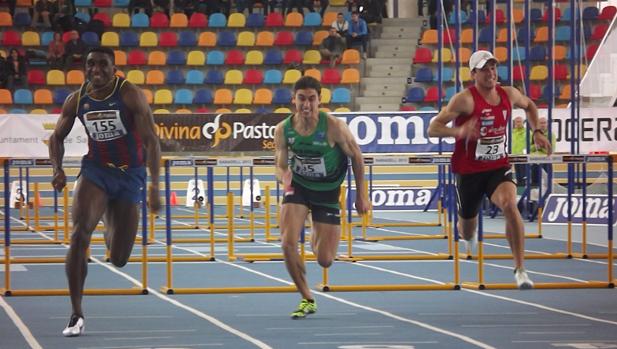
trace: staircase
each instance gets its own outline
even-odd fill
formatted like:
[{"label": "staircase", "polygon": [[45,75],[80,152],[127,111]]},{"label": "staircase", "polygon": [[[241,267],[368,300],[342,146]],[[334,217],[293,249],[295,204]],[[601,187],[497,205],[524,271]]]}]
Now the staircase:
[{"label": "staircase", "polygon": [[365,74],[362,79],[359,94],[355,99],[356,111],[398,111],[401,103],[401,98],[405,95],[407,79],[411,74],[411,64],[422,29],[424,18],[404,18],[384,19],[382,25],[378,28],[381,33],[373,33],[370,44],[371,57],[366,60],[364,70]]}]

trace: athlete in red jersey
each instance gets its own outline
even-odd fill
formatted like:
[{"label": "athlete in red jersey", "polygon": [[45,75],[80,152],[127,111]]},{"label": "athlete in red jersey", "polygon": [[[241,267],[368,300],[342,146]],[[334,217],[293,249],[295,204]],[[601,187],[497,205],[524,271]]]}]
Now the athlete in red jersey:
[{"label": "athlete in red jersey", "polygon": [[[522,289],[532,288],[533,284],[524,268],[524,228],[521,216],[517,208],[516,195],[516,187],[513,181],[507,153],[507,127],[513,106],[525,109],[529,124],[533,130],[533,142],[551,152],[551,144],[538,129],[538,114],[536,104],[513,87],[501,87],[497,82],[497,59],[490,52],[481,50],[474,53],[470,59],[471,75],[475,82],[473,86],[453,96],[447,107],[434,118],[429,127],[428,132],[430,137],[454,137],[456,141],[452,162],[453,171],[456,175],[459,215],[458,228],[469,247],[474,239],[477,225],[477,217],[482,198],[485,194],[503,212],[506,222],[506,235],[513,254],[515,266],[515,279],[518,287]],[[446,126],[453,120],[454,127]]]},{"label": "athlete in red jersey", "polygon": [[87,272],[87,250],[90,243],[91,234],[102,217],[106,226],[105,237],[112,264],[121,268],[127,263],[135,240],[138,224],[142,188],[145,184],[146,171],[143,165],[144,156],[150,172],[151,185],[148,194],[149,208],[155,213],[160,209],[159,182],[160,148],[151,111],[143,92],[135,85],[115,77],[114,52],[109,47],[92,48],[86,57],[85,66],[87,81],[81,89],[69,95],[64,103],[61,114],[49,142],[50,159],[53,165],[52,186],[60,192],[66,185],[66,176],[63,170],[64,140],[71,130],[76,119],[80,119],[87,131],[89,142],[89,153],[83,158],[81,171],[74,192],[72,211],[73,228],[70,246],[66,259],[66,269],[73,313],[62,335],[69,337],[82,335],[84,329],[84,319],[81,305],[84,284]]}]

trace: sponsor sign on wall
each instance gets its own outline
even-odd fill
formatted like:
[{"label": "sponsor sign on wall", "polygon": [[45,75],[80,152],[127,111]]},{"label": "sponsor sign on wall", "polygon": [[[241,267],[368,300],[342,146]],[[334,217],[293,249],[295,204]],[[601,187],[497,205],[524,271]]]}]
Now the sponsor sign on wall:
[{"label": "sponsor sign on wall", "polygon": [[[431,201],[431,197],[436,192],[435,188],[409,187],[400,187],[394,186],[392,187],[373,187],[371,194],[372,207],[374,211],[397,211],[401,210],[408,211],[424,211],[429,203],[428,210],[437,210],[437,197]],[[355,187],[352,187],[351,194],[351,199],[352,205],[355,201],[356,193]]]},{"label": "sponsor sign on wall", "polygon": [[[566,194],[550,194],[545,204],[543,212],[543,223],[549,223],[564,224],[568,222],[568,199]],[[586,215],[586,220],[588,224],[606,225],[608,221],[609,208],[607,195],[594,195],[586,195],[586,205],[585,209]],[[583,198],[581,194],[576,194],[571,196],[571,206],[572,222],[577,224],[582,222],[583,212]],[[613,212],[617,212],[617,200],[613,199]],[[614,226],[617,220],[617,215],[613,214],[613,219],[612,223]]]}]

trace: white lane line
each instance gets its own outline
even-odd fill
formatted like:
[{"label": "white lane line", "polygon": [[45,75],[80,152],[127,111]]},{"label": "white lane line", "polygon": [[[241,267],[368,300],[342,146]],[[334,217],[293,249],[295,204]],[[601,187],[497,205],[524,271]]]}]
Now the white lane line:
[{"label": "white lane line", "polygon": [[331,333],[313,334],[313,336],[318,337],[324,337],[343,336],[347,337],[346,336],[350,335],[354,337],[361,336],[379,336],[383,335],[383,333],[375,332],[367,332],[355,333],[347,332],[343,332],[341,333]]},{"label": "white lane line", "polygon": [[[165,348],[174,349],[180,349],[190,347],[211,347],[215,346],[217,347],[224,346],[224,343],[199,343],[195,344],[172,344],[166,345],[162,347],[158,344],[153,345],[153,348],[157,348],[161,349]],[[78,347],[78,349],[144,349],[144,345],[139,345],[137,346],[133,345],[131,346],[108,346],[86,347]]]},{"label": "white lane line", "polygon": [[5,301],[3,297],[0,297],[0,307],[2,307],[8,316],[19,330],[22,335],[26,341],[32,349],[41,349],[43,348],[38,342],[32,334],[28,327],[24,324],[20,317],[19,317],[11,306]]},{"label": "white lane line", "polygon": [[104,338],[104,340],[109,341],[121,340],[125,341],[136,340],[142,341],[146,340],[165,339],[170,339],[174,337],[170,336],[162,336],[156,337],[153,336],[149,337],[120,337]]},{"label": "white lane line", "polygon": [[583,334],[587,332],[584,331],[520,331],[519,334],[524,335],[548,335],[550,334],[559,335]]},{"label": "white lane line", "polygon": [[374,326],[305,326],[301,328],[287,327],[282,327],[266,328],[266,330],[273,330],[278,331],[278,330],[306,332],[307,331],[327,330],[336,329],[366,329],[389,328],[395,328],[391,325],[376,325]]},{"label": "white lane line", "polygon": [[[172,332],[179,333],[183,333],[196,332],[197,330],[196,329],[176,330],[166,330],[168,329],[156,330],[145,329],[141,330],[113,330],[105,331],[107,330],[97,331],[88,331],[89,334],[116,334],[139,333],[168,333]],[[88,317],[88,319],[94,318],[92,317]]]},{"label": "white lane line", "polygon": [[[590,327],[592,324],[568,323],[553,323],[549,324],[543,323],[523,323],[525,324],[517,323],[508,323],[506,324],[489,324],[467,325],[461,325],[461,327],[474,328],[489,328],[507,327],[505,328],[514,327],[534,327],[532,328],[541,327],[565,327],[569,326],[578,327]],[[502,315],[501,313],[498,315]]]},{"label": "white lane line", "polygon": [[[120,316],[121,315],[115,316],[93,316],[89,315],[87,319],[158,319],[173,318],[173,316],[163,315],[136,315],[130,316],[132,315]],[[66,319],[66,316],[53,316],[48,319]],[[88,331],[88,333],[92,333],[94,331]],[[177,330],[180,331],[189,331],[187,330]],[[150,331],[157,331],[155,330],[147,330]]]},{"label": "white lane line", "polygon": [[[358,346],[357,348],[371,348],[373,344],[377,348],[388,348],[382,345],[395,345],[399,344],[402,345],[425,344],[438,344],[438,341],[386,341],[372,342],[362,341],[362,346]],[[358,341],[338,341],[336,342],[298,342],[297,345],[339,345],[352,344],[358,345]]]}]

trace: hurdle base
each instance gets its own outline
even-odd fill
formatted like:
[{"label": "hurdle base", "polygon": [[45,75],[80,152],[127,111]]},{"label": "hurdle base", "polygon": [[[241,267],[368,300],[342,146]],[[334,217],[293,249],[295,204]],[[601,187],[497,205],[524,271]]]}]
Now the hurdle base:
[{"label": "hurdle base", "polygon": [[[271,261],[280,261],[284,260],[284,255],[281,253],[273,253],[269,254],[236,254],[232,256],[228,256],[228,261],[240,261],[247,262],[252,263],[250,262]],[[305,253],[305,260],[310,261],[315,261],[316,259],[313,253]]]},{"label": "hurdle base", "polygon": [[[396,227],[438,227],[442,225],[435,222],[425,222],[427,223],[421,222],[402,222],[396,223],[373,223],[366,225],[369,228],[373,228]],[[363,223],[359,222],[351,222],[352,227],[361,227]],[[358,219],[362,219],[359,216]]]},{"label": "hurdle base", "polygon": [[[588,281],[586,282],[557,282],[535,283],[533,289],[588,289],[609,288],[613,288],[615,284],[604,281]],[[464,282],[460,285],[465,289],[484,290],[507,290],[518,289],[515,283],[482,283],[482,284],[475,282]]]},{"label": "hurdle base", "polygon": [[[565,253],[550,253],[548,254],[525,254],[524,257],[526,259],[570,259],[573,257]],[[493,259],[500,260],[511,259],[513,258],[511,254],[484,254],[483,257],[485,259]],[[465,253],[460,253],[461,259],[474,260],[478,260],[478,255],[469,255]]]},{"label": "hurdle base", "polygon": [[62,244],[65,242],[62,240],[50,240],[44,239],[46,240],[38,239],[11,239],[11,244],[16,245],[39,245],[58,244]]},{"label": "hurdle base", "polygon": [[350,256],[346,255],[341,255],[336,258],[336,260],[341,261],[355,262],[358,261],[369,261],[373,260],[377,261],[382,260],[388,261],[389,260],[452,260],[453,256],[448,254],[442,253],[431,255],[354,255]]},{"label": "hurdle base", "polygon": [[[65,257],[11,257],[10,264],[36,264],[57,263],[64,263],[66,259]],[[5,263],[4,259],[0,261],[0,264],[4,265]]]},{"label": "hurdle base", "polygon": [[[23,289],[11,290],[1,289],[1,293],[6,296],[68,296],[70,294],[68,289]],[[136,288],[131,288],[129,289],[85,289],[83,293],[85,295],[95,295],[99,296],[112,295],[148,295],[148,289]]]},{"label": "hurdle base", "polygon": [[425,291],[448,290],[459,290],[460,286],[453,283],[447,283],[442,285],[434,284],[397,284],[375,285],[342,285],[320,284],[316,287],[324,292],[351,292],[394,291]]},{"label": "hurdle base", "polygon": [[381,241],[404,240],[426,240],[443,239],[447,239],[448,237],[447,235],[435,234],[421,234],[423,235],[417,235],[409,236],[405,235],[403,236],[372,236],[364,238],[355,238],[354,240],[358,241],[375,242]]},{"label": "hurdle base", "polygon": [[[171,262],[208,262],[215,261],[215,257],[211,256],[197,256],[199,255],[179,256],[175,255],[171,257]],[[166,262],[168,258],[164,255],[159,256],[147,256],[147,262]],[[142,262],[143,258],[140,256],[129,257],[129,262]]]},{"label": "hurdle base", "polygon": [[167,294],[225,294],[248,293],[284,293],[297,292],[296,286],[258,286],[254,287],[222,287],[200,288],[174,288],[162,287],[161,291]]}]

